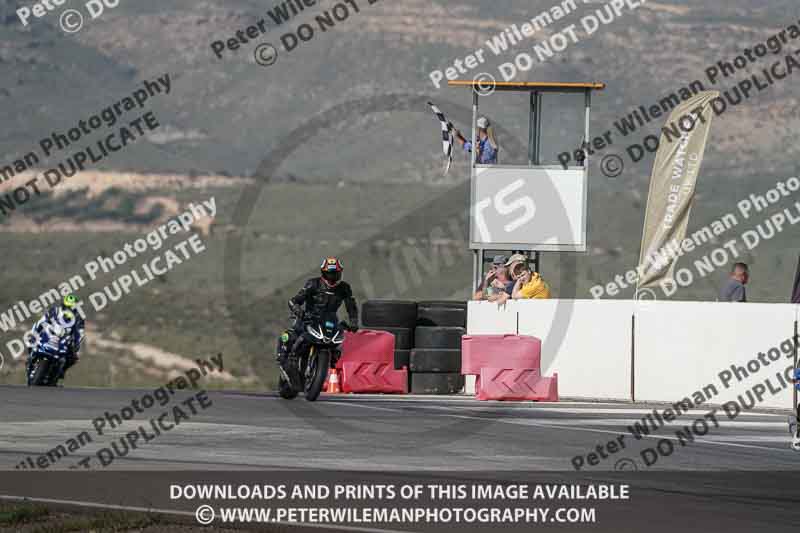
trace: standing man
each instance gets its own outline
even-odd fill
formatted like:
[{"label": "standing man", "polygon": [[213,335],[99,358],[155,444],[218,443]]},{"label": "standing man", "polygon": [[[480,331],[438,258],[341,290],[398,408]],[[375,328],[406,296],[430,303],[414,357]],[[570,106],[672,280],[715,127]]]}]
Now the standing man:
[{"label": "standing man", "polygon": [[749,282],[749,272],[747,264],[739,262],[734,264],[727,282],[721,289],[719,297],[720,301],[733,302],[747,302],[745,285]]},{"label": "standing man", "polygon": [[[478,148],[477,153],[474,155],[476,164],[492,165],[497,164],[499,147],[495,137],[494,130],[489,121],[486,117],[482,116],[476,120],[477,132],[477,142]],[[472,147],[472,142],[464,138],[460,131],[455,129],[455,138],[466,152],[473,152]]]}]

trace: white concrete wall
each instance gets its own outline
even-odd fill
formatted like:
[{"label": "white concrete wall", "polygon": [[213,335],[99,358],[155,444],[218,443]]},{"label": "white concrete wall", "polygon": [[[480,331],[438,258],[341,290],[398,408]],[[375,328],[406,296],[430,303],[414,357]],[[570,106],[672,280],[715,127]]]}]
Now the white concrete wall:
[{"label": "white concrete wall", "polygon": [[[782,342],[792,337],[800,306],[788,304],[736,304],[716,302],[693,302],[609,300],[526,300],[509,302],[503,308],[488,302],[469,302],[467,334],[490,334],[515,333],[542,338],[542,370],[545,375],[559,373],[559,391],[562,396],[599,399],[631,399],[631,317],[635,315],[635,400],[676,402],[704,388],[711,397],[706,403],[720,404],[735,399],[760,382],[765,390],[760,407],[789,408],[791,404],[791,387],[785,387],[775,374],[784,372],[793,361],[779,348]],[[758,359],[759,352],[764,352],[769,365],[759,364],[759,369],[740,381],[733,375],[726,388],[719,374],[734,364],[745,368],[749,360]],[[767,351],[776,347],[781,352],[777,361],[771,360]],[[783,389],[774,393],[769,389],[768,378],[774,389]],[[708,385],[716,387],[715,395]]]},{"label": "white concrete wall", "polygon": [[630,329],[623,326],[631,321],[632,305],[628,301],[608,301],[601,314],[597,312],[592,300],[525,300],[516,302],[519,315],[519,334],[536,336],[542,339],[542,370],[546,376],[557,372],[559,376],[559,394],[566,396],[578,396],[607,399],[626,397],[630,395],[630,372],[631,342]]},{"label": "white concrete wall", "polygon": [[[709,387],[707,395],[714,395],[713,403],[722,403],[735,399],[759,382],[772,378],[773,390],[782,388],[782,382],[774,375],[793,363],[793,358],[782,353],[776,362],[764,356],[767,366],[760,362],[746,371],[748,376],[740,381],[730,369],[731,365],[746,367],[748,361],[759,358],[759,352],[767,353],[772,348],[780,348],[781,342],[792,339],[798,306],[789,304],[741,304],[718,302],[648,302],[636,311],[635,352],[636,400],[676,401],[709,385],[717,389],[717,395]],[[760,407],[790,408],[792,389],[784,386],[782,392],[773,394],[768,388]],[[726,370],[732,374],[726,387],[720,373]]]},{"label": "white concrete wall", "polygon": [[510,301],[501,307],[495,304],[488,302],[470,301],[468,304],[467,331],[467,335],[492,334],[517,334],[517,322],[518,318],[516,310],[516,305],[519,301]]}]

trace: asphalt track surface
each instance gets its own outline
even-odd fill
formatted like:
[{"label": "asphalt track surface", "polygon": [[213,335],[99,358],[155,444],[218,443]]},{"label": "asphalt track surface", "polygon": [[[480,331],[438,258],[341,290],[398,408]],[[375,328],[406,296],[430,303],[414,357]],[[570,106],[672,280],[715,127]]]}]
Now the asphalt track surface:
[{"label": "asphalt track surface", "polygon": [[[731,421],[721,411],[716,414],[719,428],[710,423],[708,433],[683,446],[674,433],[707,414],[711,407],[690,411],[677,421],[638,441],[629,433],[628,426],[652,411],[654,405],[562,401],[557,403],[510,402],[481,402],[465,397],[353,395],[322,395],[317,402],[307,402],[301,397],[289,402],[269,393],[207,392],[212,405],[193,414],[183,401],[195,393],[177,390],[164,407],[157,404],[98,437],[91,421],[109,412],[115,413],[152,391],[67,388],[35,388],[0,386],[0,469],[14,469],[26,457],[36,458],[85,430],[93,441],[47,467],[52,470],[69,468],[119,439],[166,412],[169,422],[177,405],[190,417],[122,457],[117,456],[104,470],[204,470],[275,469],[405,471],[572,471],[574,456],[584,456],[582,472],[619,470],[740,471],[775,471],[800,470],[800,454],[790,449],[786,413],[743,413]],[[654,447],[665,437],[674,444],[674,451],[651,466],[645,466],[641,450]],[[588,454],[599,446],[607,456],[592,467],[586,463]],[[611,454],[606,444],[621,437],[626,446]]]},{"label": "asphalt track surface", "polygon": [[[383,533],[394,531],[518,531],[596,531],[670,533],[677,531],[775,532],[794,531],[800,518],[800,494],[797,489],[800,454],[789,449],[787,413],[743,413],[731,421],[718,411],[719,427],[710,426],[707,433],[682,447],[674,432],[704,417],[711,407],[690,411],[673,424],[637,441],[627,427],[653,411],[654,405],[565,401],[554,403],[510,402],[481,402],[465,397],[349,395],[324,395],[314,404],[299,398],[289,402],[269,393],[208,392],[207,408],[200,409],[196,398],[194,415],[186,401],[199,391],[175,391],[163,405],[153,405],[111,430],[107,424],[99,436],[92,421],[131,406],[153,391],[0,386],[0,471],[0,500],[32,499],[44,505],[129,510],[153,510],[193,524],[200,501],[170,497],[171,484],[348,483],[503,483],[570,484],[629,483],[633,495],[629,501],[596,502],[597,522],[566,524],[469,524],[322,524],[305,521],[237,525],[262,531],[353,531]],[[101,467],[98,452],[120,446],[120,439],[159,418],[172,428]],[[33,462],[85,431],[93,440],[44,468],[17,469],[27,457]],[[647,467],[640,452],[669,442],[675,450]],[[574,457],[596,452],[598,445],[607,457],[576,472],[573,468]],[[595,503],[574,501],[548,503],[544,506],[575,505],[582,509]],[[170,421],[178,407],[188,416],[172,427]],[[89,457],[95,468],[68,470]],[[607,442],[627,443],[611,454]],[[215,502],[219,513],[230,502]]]}]

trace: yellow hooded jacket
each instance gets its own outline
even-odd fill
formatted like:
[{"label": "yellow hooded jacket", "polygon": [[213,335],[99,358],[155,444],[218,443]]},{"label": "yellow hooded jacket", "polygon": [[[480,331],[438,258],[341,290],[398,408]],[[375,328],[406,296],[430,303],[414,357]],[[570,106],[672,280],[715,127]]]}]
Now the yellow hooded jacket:
[{"label": "yellow hooded jacket", "polygon": [[530,281],[522,286],[519,292],[522,297],[526,299],[550,299],[550,289],[547,283],[543,280],[538,272],[532,272]]}]

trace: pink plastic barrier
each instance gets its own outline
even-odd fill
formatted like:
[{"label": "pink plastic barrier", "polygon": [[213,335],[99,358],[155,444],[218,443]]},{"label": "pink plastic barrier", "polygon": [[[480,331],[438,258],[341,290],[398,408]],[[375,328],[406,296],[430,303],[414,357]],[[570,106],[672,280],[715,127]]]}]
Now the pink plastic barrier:
[{"label": "pink plastic barrier", "polygon": [[343,393],[408,393],[408,369],[394,370],[394,358],[395,336],[389,332],[373,330],[360,330],[355,333],[346,332],[342,348],[342,354],[336,366],[340,371],[341,388]]},{"label": "pink plastic barrier", "polygon": [[387,362],[393,365],[394,355],[395,338],[393,334],[384,331],[370,330],[359,330],[357,333],[345,332],[345,339],[342,345],[342,355],[337,364],[337,368],[342,369],[345,362],[365,361],[374,362]]},{"label": "pink plastic barrier", "polygon": [[395,370],[393,360],[388,362],[348,361],[343,362],[342,381],[342,391],[346,393],[408,393],[408,369]]},{"label": "pink plastic barrier", "polygon": [[541,349],[541,340],[535,337],[515,335],[463,335],[462,340],[462,374],[481,375],[481,368],[508,368],[531,369],[540,369]]},{"label": "pink plastic barrier", "polygon": [[481,400],[517,400],[558,401],[557,373],[551,377],[542,377],[538,369],[519,369],[493,368],[483,367],[476,381],[476,399]]}]

